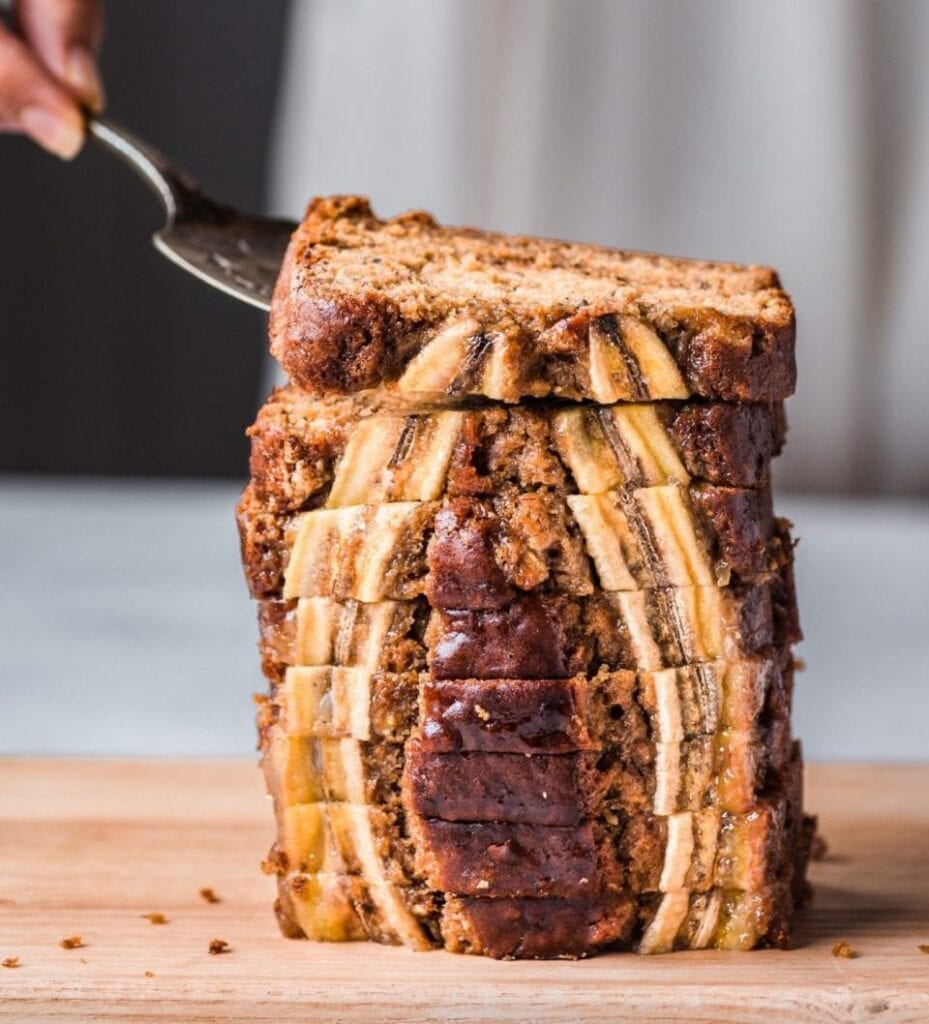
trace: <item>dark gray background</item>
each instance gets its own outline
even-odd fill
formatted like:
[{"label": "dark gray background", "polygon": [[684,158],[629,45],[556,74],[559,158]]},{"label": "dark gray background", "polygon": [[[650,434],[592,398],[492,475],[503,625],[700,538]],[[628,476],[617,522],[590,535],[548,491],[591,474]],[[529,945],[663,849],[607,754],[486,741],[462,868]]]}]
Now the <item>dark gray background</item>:
[{"label": "dark gray background", "polygon": [[[265,343],[264,315],[226,299],[172,267],[150,247],[149,235],[161,225],[160,208],[143,184],[109,156],[90,145],[72,166],[60,163],[24,140],[4,136],[0,141],[0,429],[0,471],[160,475],[243,476],[247,451],[242,434],[257,408]],[[282,0],[161,0],[157,3],[121,2],[107,4],[107,39],[103,59],[110,114],[174,157],[212,193],[246,209],[261,209],[287,3]]]}]

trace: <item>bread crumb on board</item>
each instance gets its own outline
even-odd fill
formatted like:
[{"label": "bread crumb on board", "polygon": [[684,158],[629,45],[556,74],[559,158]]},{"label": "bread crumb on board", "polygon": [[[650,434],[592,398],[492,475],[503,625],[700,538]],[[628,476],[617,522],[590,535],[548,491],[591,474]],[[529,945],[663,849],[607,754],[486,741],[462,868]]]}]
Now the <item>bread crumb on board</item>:
[{"label": "bread crumb on board", "polygon": [[142,918],[146,919],[153,925],[163,925],[169,923],[169,921],[163,913],[153,912],[140,915]]},{"label": "bread crumb on board", "polygon": [[199,896],[206,902],[212,904],[220,903],[221,899],[211,887],[204,887],[199,890]]},{"label": "bread crumb on board", "polygon": [[11,969],[21,967],[20,958],[16,956],[12,957],[7,957],[0,962],[0,966]]},{"label": "bread crumb on board", "polygon": [[929,955],[929,943],[925,944],[919,944],[917,948],[922,952]]},{"label": "bread crumb on board", "polygon": [[854,949],[845,940],[839,940],[832,946],[832,955],[836,957],[851,959],[859,956]]},{"label": "bread crumb on board", "polygon": [[231,951],[231,948],[226,940],[220,939],[214,939],[209,942],[208,951],[211,955],[217,955]]},{"label": "bread crumb on board", "polygon": [[150,970],[146,970],[143,975],[148,978],[154,977],[154,972]]},{"label": "bread crumb on board", "polygon": [[80,935],[73,935],[60,940],[59,945],[61,948],[69,950],[73,949],[82,948],[86,945],[83,941]]}]

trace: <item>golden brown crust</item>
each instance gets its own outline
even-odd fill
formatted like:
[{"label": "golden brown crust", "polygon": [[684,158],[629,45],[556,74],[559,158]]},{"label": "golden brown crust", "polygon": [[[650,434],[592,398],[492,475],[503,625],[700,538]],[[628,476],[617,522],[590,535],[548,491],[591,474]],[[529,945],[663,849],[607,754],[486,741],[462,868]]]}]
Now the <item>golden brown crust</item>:
[{"label": "golden brown crust", "polygon": [[[451,347],[458,355],[456,367],[443,366],[441,382],[427,373],[407,382],[411,390],[474,394],[510,401],[545,395],[601,401],[616,387],[616,398],[642,399],[699,395],[739,401],[777,401],[791,394],[795,382],[793,309],[773,269],[687,260],[438,225],[430,216],[416,212],[381,222],[361,196],[337,196],[313,200],[290,245],[274,296],[270,325],[271,349],[296,384],[309,390],[347,393],[399,380],[414,358],[449,327],[465,332]],[[601,378],[597,352],[598,332],[611,336],[606,349],[623,362]],[[627,339],[627,330],[646,329],[663,351],[646,356],[641,345]]]}]

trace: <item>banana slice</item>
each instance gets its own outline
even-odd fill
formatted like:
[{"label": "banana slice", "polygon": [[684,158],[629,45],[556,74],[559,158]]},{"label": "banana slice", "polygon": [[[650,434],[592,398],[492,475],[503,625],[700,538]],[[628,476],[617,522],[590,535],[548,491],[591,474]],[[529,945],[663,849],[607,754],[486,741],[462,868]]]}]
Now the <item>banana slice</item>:
[{"label": "banana slice", "polygon": [[666,837],[665,853],[658,889],[663,892],[685,889],[693,893],[706,892],[714,888],[750,891],[759,891],[770,885],[785,866],[784,861],[794,843],[787,829],[787,802],[783,797],[760,803],[754,812],[744,815],[721,812],[716,808],[705,808],[698,811],[670,815],[665,821]]},{"label": "banana slice", "polygon": [[588,553],[593,561],[603,590],[635,590],[645,568],[636,537],[625,514],[608,495],[573,495],[567,497],[567,503],[582,532]]},{"label": "banana slice", "polygon": [[710,892],[693,896],[690,901],[688,915],[683,928],[685,947],[691,949],[704,949],[711,945],[716,933],[724,894],[718,889]]},{"label": "banana slice", "polygon": [[332,508],[392,501],[422,501],[438,499],[444,492],[448,469],[455,444],[460,436],[464,414],[456,411],[437,411],[421,415],[376,417],[358,423],[335,470],[333,483],[326,506]]},{"label": "banana slice", "polygon": [[720,701],[722,696],[713,666],[706,670],[685,667],[641,674],[643,686],[643,701],[646,708],[651,710],[652,733],[657,743],[678,743],[690,736],[715,734],[720,720]]},{"label": "banana slice", "polygon": [[667,836],[664,861],[658,887],[660,892],[673,892],[678,889],[686,889],[692,892],[705,892],[720,883],[716,866],[720,835],[722,827],[719,812],[714,808],[709,807],[698,811],[671,814],[666,821]]},{"label": "banana slice", "polygon": [[591,319],[588,338],[588,368],[591,396],[598,404],[608,404],[619,401],[640,401],[646,399],[687,398],[689,390],[671,355],[655,331],[635,316],[604,315]]},{"label": "banana slice", "polygon": [[267,731],[264,739],[262,764],[269,793],[278,807],[314,803],[331,799],[362,803],[369,802],[369,773],[365,764],[365,757],[376,754],[376,749],[369,750],[361,741],[346,738],[328,739],[289,736],[277,725]]},{"label": "banana slice", "polygon": [[765,937],[779,913],[778,908],[789,907],[792,903],[790,895],[779,886],[774,886],[769,889],[751,892],[733,891],[724,893],[720,909],[714,944],[719,949],[746,951],[755,947]]},{"label": "banana slice", "polygon": [[678,655],[681,663],[706,662],[739,655],[741,651],[741,631],[738,619],[741,608],[739,600],[726,589],[713,586],[696,586],[658,591],[656,595],[657,616],[670,625],[677,647],[672,656]]},{"label": "banana slice", "polygon": [[691,480],[655,404],[630,404],[616,406],[598,413],[604,434],[619,459],[621,451],[628,454],[632,471],[627,474],[624,483],[632,487],[657,486],[672,484],[687,485]]},{"label": "banana slice", "polygon": [[742,599],[727,588],[691,586],[689,587],[607,592],[605,597],[616,610],[627,632],[631,646],[635,664],[644,669],[657,670],[666,665],[698,663],[739,657],[744,653],[740,619]]},{"label": "banana slice", "polygon": [[406,420],[401,417],[379,417],[360,421],[354,426],[344,452],[335,469],[333,481],[326,503],[326,508],[348,507],[383,500],[390,500],[391,480],[387,468],[405,432]]},{"label": "banana slice", "polygon": [[644,383],[649,398],[679,399],[688,397],[689,390],[676,363],[656,332],[644,322],[634,317],[624,317],[620,320],[623,344],[637,365],[639,376]]},{"label": "banana slice", "polygon": [[344,543],[358,515],[359,509],[354,507],[334,510],[316,510],[305,513],[296,520],[295,527],[295,537],[285,572],[283,595],[286,601],[302,596],[324,596],[330,594],[334,586]]},{"label": "banana slice", "polygon": [[635,487],[689,482],[689,477],[673,449],[665,438],[662,444],[664,431],[656,410],[651,405],[631,404],[612,407],[596,413],[600,427],[617,460],[624,468],[623,485]]},{"label": "banana slice", "polygon": [[319,772],[313,769],[313,752],[311,744],[305,738],[288,736],[278,728],[270,728],[264,737],[262,748],[262,765],[268,791],[278,806],[313,803],[325,799],[325,792]]},{"label": "banana slice", "polygon": [[398,602],[388,601],[365,604],[353,601],[337,602],[327,597],[300,598],[296,612],[296,639],[293,663],[300,665],[348,665],[362,667],[374,672],[380,664],[380,654],[387,635],[398,611]]},{"label": "banana slice", "polygon": [[784,675],[790,671],[781,657],[711,662],[639,674],[642,704],[649,716],[653,738],[659,743],[674,743],[689,737],[716,734],[726,729],[748,734],[755,728],[770,691],[790,686]]},{"label": "banana slice", "polygon": [[638,488],[630,494],[614,491],[607,494],[567,496],[567,502],[582,531],[588,550],[597,570],[601,586],[606,590],[631,590],[653,587],[715,586],[718,582],[712,560],[681,488],[674,486]]},{"label": "banana slice", "polygon": [[456,380],[472,348],[472,339],[480,335],[480,325],[477,321],[469,319],[453,323],[433,337],[410,362],[397,383],[398,391],[408,393],[413,392],[456,393]]},{"label": "banana slice", "polygon": [[[605,593],[606,599],[616,611],[628,638],[634,665],[647,670],[660,670],[667,662],[667,656],[659,637],[656,637],[654,604],[655,600],[655,591],[614,591]],[[684,626],[677,626],[676,632],[682,633]]]},{"label": "banana slice", "polygon": [[281,726],[288,735],[294,737],[350,737],[360,740],[370,740],[371,672],[365,668],[353,668],[317,666],[313,667],[291,667],[287,669],[283,683],[276,696],[281,712]]},{"label": "banana slice", "polygon": [[379,915],[392,934],[395,942],[420,950],[431,948],[431,943],[420,922],[406,903],[398,887],[389,881],[383,859],[379,851],[378,834],[371,822],[372,812],[370,808],[354,807],[337,816],[333,809],[339,805],[329,805],[330,821],[338,817],[343,828],[346,822],[351,821],[353,851],[358,863],[359,872],[365,880],[369,899],[376,907]]},{"label": "banana slice", "polygon": [[[698,737],[678,743],[655,743],[653,812],[660,815],[672,815],[679,811],[694,810],[711,802],[721,811],[744,815],[757,806],[759,790],[763,787],[767,765],[758,731],[727,730],[715,736]],[[774,763],[776,769],[784,766]]]},{"label": "banana slice", "polygon": [[362,879],[333,874],[316,874],[295,873],[279,879],[278,883],[282,910],[301,930],[306,938],[317,941],[341,942],[367,939],[367,933],[355,909],[365,896]]},{"label": "banana slice", "polygon": [[660,815],[671,815],[676,811],[680,803],[680,795],[683,788],[683,770],[679,743],[657,743],[655,747],[654,770],[654,786],[653,811]]},{"label": "banana slice", "polygon": [[678,949],[700,949],[709,947],[746,951],[756,947],[763,939],[770,938],[772,932],[792,906],[791,895],[784,885],[780,883],[753,892],[716,888],[706,893],[692,893],[684,890],[663,894],[636,950],[643,954],[666,953]]},{"label": "banana slice", "polygon": [[716,780],[714,757],[714,740],[710,737],[699,737],[679,743],[655,743],[653,812],[661,816],[674,814],[679,811],[697,809],[711,797]]},{"label": "banana slice", "polygon": [[396,885],[389,881],[384,842],[389,830],[387,809],[369,805],[370,773],[362,753],[362,744],[355,740],[313,740],[283,736],[276,726],[267,741],[265,760],[266,777],[278,814],[279,846],[290,868],[312,873],[358,875],[364,879],[368,900],[375,904],[394,940],[417,948],[429,948],[430,943],[419,921],[408,907]]},{"label": "banana slice", "polygon": [[671,814],[667,821],[667,842],[664,863],[658,887],[663,893],[684,888],[693,857],[694,849],[694,838],[693,815],[688,813]]},{"label": "banana slice", "polygon": [[384,835],[383,814],[375,808],[345,803],[324,803],[291,807],[285,810],[281,831],[281,845],[290,865],[299,865],[302,872],[327,876],[337,875],[361,878],[364,886],[366,900],[373,904],[392,941],[419,949],[431,948],[431,944],[420,923],[404,899],[400,889],[389,880],[382,855],[380,837]]},{"label": "banana slice", "polygon": [[678,932],[686,919],[689,907],[689,893],[683,890],[679,890],[663,895],[653,918],[646,928],[639,943],[637,951],[643,954],[659,954],[673,951]]},{"label": "banana slice", "polygon": [[609,315],[591,318],[588,335],[588,369],[591,394],[596,403],[609,404],[619,401],[636,401],[649,397],[647,388],[642,380],[634,356],[624,345],[618,317]]},{"label": "banana slice", "polygon": [[712,586],[718,582],[705,544],[700,537],[682,488],[672,486],[638,488],[634,492],[634,502],[643,520],[641,531],[647,531],[656,551],[658,560],[654,571],[656,586],[685,587],[691,585]]},{"label": "banana slice", "polygon": [[421,502],[394,502],[385,504],[314,510],[297,517],[295,539],[285,573],[284,598],[339,596],[373,603],[383,598],[387,569],[406,534],[414,513],[423,506]]},{"label": "banana slice", "polygon": [[385,601],[368,604],[351,601],[341,606],[344,611],[338,618],[338,627],[334,632],[332,645],[332,663],[343,665],[356,665],[372,671],[379,667],[388,635],[402,609],[399,603],[394,601]]},{"label": "banana slice", "polygon": [[552,435],[556,450],[571,471],[580,494],[599,494],[621,487],[640,487],[690,483],[690,477],[656,408],[650,404],[627,404],[598,410],[584,407],[556,412],[552,420]]},{"label": "banana slice", "polygon": [[288,668],[281,683],[274,692],[272,707],[277,711],[277,728],[293,738],[314,739],[352,739],[359,742],[372,741],[399,744],[405,742],[413,730],[418,712],[419,675],[414,672],[395,673],[373,672],[363,667],[322,666]]},{"label": "banana slice", "polygon": [[323,802],[290,804],[279,811],[278,846],[289,868],[311,873],[339,873],[344,871],[344,861],[340,844],[331,841],[327,823],[327,805]]},{"label": "banana slice", "polygon": [[334,648],[345,606],[337,605],[330,597],[300,597],[296,609],[294,641],[290,661],[296,665],[319,666],[334,663]]},{"label": "banana slice", "polygon": [[557,453],[570,470],[580,494],[601,494],[628,483],[631,457],[626,457],[625,448],[611,446],[597,414],[583,408],[574,408],[554,413],[552,420],[552,436]]},{"label": "banana slice", "polygon": [[490,347],[485,357],[480,375],[480,387],[467,389],[479,392],[491,399],[508,402],[518,401],[522,390],[519,369],[519,346],[516,339],[506,334],[499,334],[490,339]]},{"label": "banana slice", "polygon": [[421,417],[412,417],[406,429],[414,435],[406,448],[402,444],[392,457],[389,469],[394,481],[393,500],[437,501],[444,493],[449,464],[457,441],[461,433],[464,417],[464,413],[453,411],[444,411]]},{"label": "banana slice", "polygon": [[399,502],[365,507],[363,515],[359,517],[352,540],[351,560],[344,577],[339,583],[345,595],[360,601],[375,602],[385,598],[384,585],[387,569],[399,545],[400,539],[411,516],[421,505],[417,502]]}]

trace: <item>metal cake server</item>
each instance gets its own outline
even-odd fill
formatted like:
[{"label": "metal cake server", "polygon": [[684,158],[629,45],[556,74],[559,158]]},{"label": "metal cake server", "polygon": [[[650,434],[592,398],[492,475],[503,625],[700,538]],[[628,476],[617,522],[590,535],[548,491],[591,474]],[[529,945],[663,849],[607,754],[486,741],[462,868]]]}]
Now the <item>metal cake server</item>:
[{"label": "metal cake server", "polygon": [[269,310],[271,297],[289,239],[296,226],[293,222],[245,214],[207,197],[190,178],[176,168],[159,152],[109,120],[89,117],[87,123],[89,135],[135,170],[156,192],[165,210],[167,220],[165,226],[152,237],[156,249],[177,265],[209,284],[240,300],[265,310]]}]

